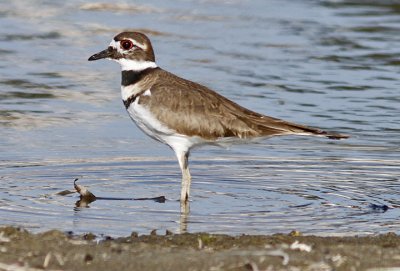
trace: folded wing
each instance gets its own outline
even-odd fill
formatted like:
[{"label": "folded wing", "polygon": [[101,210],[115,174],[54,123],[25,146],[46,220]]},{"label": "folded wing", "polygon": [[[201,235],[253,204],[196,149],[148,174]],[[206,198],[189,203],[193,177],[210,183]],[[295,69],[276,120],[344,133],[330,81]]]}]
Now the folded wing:
[{"label": "folded wing", "polygon": [[161,72],[168,73],[163,75],[164,79],[169,77],[171,82],[175,82],[171,86],[164,80],[162,84],[154,83],[151,87],[151,97],[141,96],[140,103],[146,104],[155,116],[163,123],[170,127],[174,127],[178,133],[190,136],[199,136],[211,140],[215,140],[219,138],[234,137],[249,139],[256,137],[264,137],[280,135],[309,135],[322,136],[333,139],[339,139],[346,138],[349,136],[329,132],[285,121],[260,114],[247,109],[235,103],[213,91],[203,86],[181,78],[178,78],[174,75],[163,71]]}]

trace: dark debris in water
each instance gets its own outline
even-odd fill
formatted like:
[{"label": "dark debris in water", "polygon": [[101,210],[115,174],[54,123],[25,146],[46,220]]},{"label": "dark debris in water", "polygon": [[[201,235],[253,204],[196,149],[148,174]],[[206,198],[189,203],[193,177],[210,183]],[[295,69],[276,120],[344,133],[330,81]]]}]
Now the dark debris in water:
[{"label": "dark debris in water", "polygon": [[97,200],[120,200],[139,201],[150,200],[159,203],[165,203],[166,199],[165,196],[149,197],[134,198],[114,197],[100,197],[96,196],[85,187],[85,186],[77,184],[78,179],[77,177],[74,181],[74,187],[76,191],[80,194],[80,200],[76,202],[76,206],[79,207],[88,207],[90,203],[91,203]]},{"label": "dark debris in water", "polygon": [[89,201],[90,200],[91,202],[96,200],[97,198],[94,194],[89,191],[85,186],[77,184],[78,179],[77,177],[74,181],[74,187],[76,190],[80,195],[81,199],[85,199]]},{"label": "dark debris in water", "polygon": [[288,207],[292,208],[302,208],[307,207],[312,205],[314,203],[306,203],[304,204],[297,205],[291,206]]},{"label": "dark debris in water", "polygon": [[65,190],[61,191],[57,193],[56,194],[56,195],[63,196],[69,195],[75,193],[75,191],[68,190]]},{"label": "dark debris in water", "polygon": [[368,207],[372,210],[378,212],[385,212],[390,209],[390,207],[386,205],[372,204],[371,203]]}]

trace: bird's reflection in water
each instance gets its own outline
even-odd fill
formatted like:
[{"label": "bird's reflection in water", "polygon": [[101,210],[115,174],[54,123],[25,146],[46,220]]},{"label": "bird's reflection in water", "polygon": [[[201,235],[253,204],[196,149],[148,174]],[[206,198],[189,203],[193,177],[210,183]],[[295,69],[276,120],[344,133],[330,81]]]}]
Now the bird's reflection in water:
[{"label": "bird's reflection in water", "polygon": [[189,201],[184,201],[186,202],[181,202],[180,209],[181,207],[180,218],[180,227],[179,231],[181,234],[186,233],[187,233],[188,222],[188,218],[190,211],[190,205]]}]

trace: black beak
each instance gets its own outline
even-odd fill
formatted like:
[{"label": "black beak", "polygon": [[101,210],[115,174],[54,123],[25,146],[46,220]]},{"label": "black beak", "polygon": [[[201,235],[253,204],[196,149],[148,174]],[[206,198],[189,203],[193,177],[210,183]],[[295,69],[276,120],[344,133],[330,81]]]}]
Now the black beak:
[{"label": "black beak", "polygon": [[91,56],[88,60],[88,61],[92,61],[107,58],[114,58],[116,51],[116,50],[111,47],[108,48],[102,51]]}]

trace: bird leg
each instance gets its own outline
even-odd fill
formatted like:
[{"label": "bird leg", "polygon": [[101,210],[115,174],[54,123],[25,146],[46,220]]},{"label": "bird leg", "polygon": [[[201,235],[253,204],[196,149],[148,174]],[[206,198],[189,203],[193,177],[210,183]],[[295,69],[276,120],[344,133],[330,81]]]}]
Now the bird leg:
[{"label": "bird leg", "polygon": [[190,193],[191,177],[188,165],[188,162],[189,152],[179,152],[181,153],[177,153],[177,155],[179,163],[182,173],[182,178],[181,195],[180,199],[181,203],[186,202],[188,201]]},{"label": "bird leg", "polygon": [[188,201],[189,199],[190,193],[191,177],[188,165],[188,154],[189,153],[185,154],[185,161],[184,166],[182,169],[182,184],[181,197],[181,201]]}]

